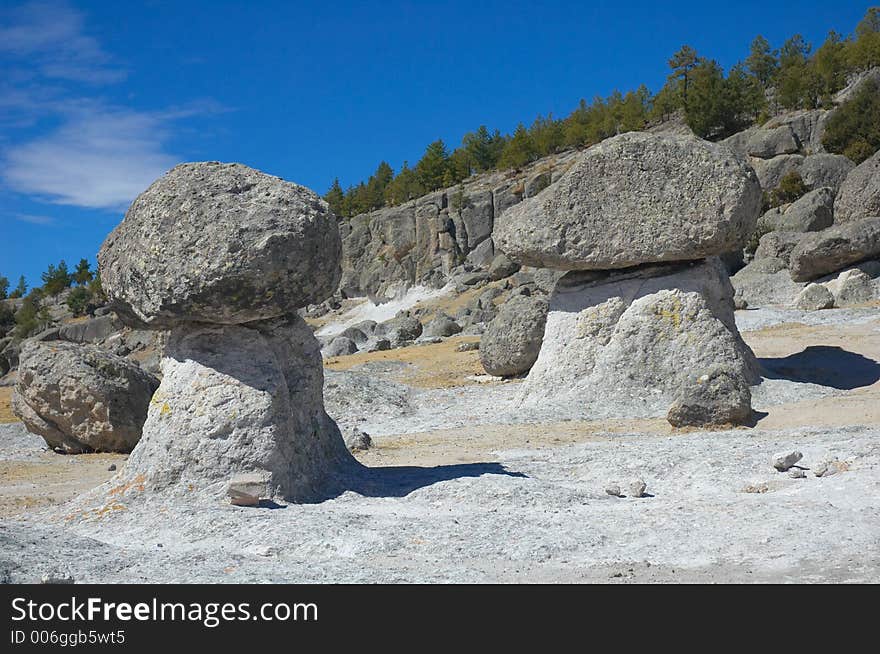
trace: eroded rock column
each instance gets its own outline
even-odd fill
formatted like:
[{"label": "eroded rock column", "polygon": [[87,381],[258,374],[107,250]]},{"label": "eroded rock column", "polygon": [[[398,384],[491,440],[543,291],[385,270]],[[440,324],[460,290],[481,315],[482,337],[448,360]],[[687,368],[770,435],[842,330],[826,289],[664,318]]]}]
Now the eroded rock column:
[{"label": "eroded rock column", "polygon": [[755,227],[762,194],[753,170],[734,156],[727,148],[691,137],[665,136],[642,133],[621,135],[590,148],[556,184],[502,214],[494,236],[500,248],[520,263],[566,271],[552,294],[540,353],[524,384],[523,401],[527,407],[558,403],[590,407],[594,415],[653,415],[669,410],[668,418],[674,426],[747,422],[751,415],[749,385],[759,381],[757,361],[738,333],[734,319],[733,288],[718,255],[741,248]]},{"label": "eroded rock column", "polygon": [[99,255],[104,288],[122,316],[132,324],[167,330],[162,361],[162,382],[152,399],[142,437],[121,475],[150,491],[223,493],[228,480],[244,473],[265,482],[263,497],[292,501],[318,500],[338,488],[340,477],[353,463],[334,422],[325,414],[322,395],[323,373],[318,342],[295,310],[331,296],[339,279],[340,242],[335,218],[323,201],[311,191],[240,165],[211,162],[179,165],[137,198],[121,223],[106,240]]}]

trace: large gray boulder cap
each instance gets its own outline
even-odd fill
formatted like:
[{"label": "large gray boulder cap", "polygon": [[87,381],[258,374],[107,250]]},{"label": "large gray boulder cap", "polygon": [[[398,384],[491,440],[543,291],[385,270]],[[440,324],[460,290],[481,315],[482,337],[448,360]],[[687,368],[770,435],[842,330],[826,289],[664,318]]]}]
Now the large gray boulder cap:
[{"label": "large gray boulder cap", "polygon": [[553,185],[499,215],[493,237],[497,246],[514,260],[524,264],[565,270],[616,269],[652,262],[695,260],[742,248],[755,228],[761,204],[761,189],[754,171],[727,147],[689,136],[630,133],[611,138],[585,151],[576,164]]},{"label": "large gray boulder cap", "polygon": [[98,255],[103,287],[124,320],[160,328],[191,321],[225,324],[238,324],[286,315],[309,304],[321,302],[333,293],[340,279],[341,244],[336,218],[322,199],[311,190],[236,163],[203,162],[181,164],[156,181],[133,202],[122,221],[106,239]]}]

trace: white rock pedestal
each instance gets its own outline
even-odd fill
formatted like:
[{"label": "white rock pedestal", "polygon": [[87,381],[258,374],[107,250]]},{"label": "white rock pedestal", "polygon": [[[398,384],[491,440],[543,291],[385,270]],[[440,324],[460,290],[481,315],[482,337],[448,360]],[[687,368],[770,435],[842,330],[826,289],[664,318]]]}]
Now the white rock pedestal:
[{"label": "white rock pedestal", "polygon": [[659,265],[608,273],[569,273],[559,280],[552,296],[541,351],[522,388],[523,407],[569,407],[585,416],[608,417],[615,415],[633,417],[663,414],[700,376],[724,373],[746,389],[759,381],[759,367],[753,353],[743,341],[734,322],[733,290],[724,266],[716,257],[695,264]]},{"label": "white rock pedestal", "polygon": [[207,493],[223,496],[229,480],[244,474],[265,479],[265,491],[259,497],[296,502],[321,500],[338,490],[340,477],[348,470],[358,465],[348,453],[336,424],[325,413],[322,394],[323,374],[318,341],[300,317],[236,325],[184,324],[171,329],[162,361],[162,381],[151,402],[142,438],[120,477],[153,492]]}]

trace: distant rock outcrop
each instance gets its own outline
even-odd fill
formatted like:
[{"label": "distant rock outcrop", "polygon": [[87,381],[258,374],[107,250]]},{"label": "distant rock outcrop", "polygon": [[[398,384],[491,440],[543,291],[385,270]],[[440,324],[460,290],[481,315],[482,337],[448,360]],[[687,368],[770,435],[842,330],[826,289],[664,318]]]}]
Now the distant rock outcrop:
[{"label": "distant rock outcrop", "polygon": [[[395,207],[387,207],[345,219],[340,224],[343,247],[342,276],[339,290],[343,296],[391,297],[403,288],[415,285],[442,286],[464,268],[488,270],[498,258],[493,236],[497,220],[506,210],[558,180],[579,153],[571,151],[545,158],[521,170],[491,172],[467,180],[458,186],[434,192]],[[499,259],[492,275],[508,275],[514,273]]]},{"label": "distant rock outcrop", "polygon": [[807,281],[840,270],[849,265],[880,256],[880,217],[875,217],[843,223],[822,231],[806,235],[791,252],[790,265],[791,278],[795,281]]},{"label": "distant rock outcrop", "polygon": [[879,151],[849,173],[841,187],[834,204],[834,219],[836,224],[849,222],[869,217],[880,216],[880,153]]}]

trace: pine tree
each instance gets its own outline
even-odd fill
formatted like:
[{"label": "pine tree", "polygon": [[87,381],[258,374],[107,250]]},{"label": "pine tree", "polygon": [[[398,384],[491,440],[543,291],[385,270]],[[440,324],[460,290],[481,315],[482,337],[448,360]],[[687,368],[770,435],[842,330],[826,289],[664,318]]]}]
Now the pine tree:
[{"label": "pine tree", "polygon": [[370,209],[377,209],[385,205],[385,190],[394,178],[394,173],[392,168],[387,162],[381,161],[376,171],[369,179],[367,185],[367,202]]},{"label": "pine tree", "polygon": [[556,152],[563,146],[564,135],[561,122],[554,120],[552,114],[545,118],[539,114],[529,129],[528,132],[531,143],[537,156],[542,157]]},{"label": "pine tree", "polygon": [[474,171],[470,161],[470,157],[464,146],[454,150],[450,156],[448,162],[448,170],[453,184],[457,183],[469,177]]},{"label": "pine tree", "polygon": [[841,36],[832,30],[823,44],[816,52],[813,58],[814,70],[819,86],[818,93],[822,105],[832,105],[831,96],[845,85],[846,73],[846,44]]},{"label": "pine tree", "polygon": [[437,140],[428,145],[422,158],[417,164],[415,170],[419,181],[422,187],[428,191],[432,191],[441,188],[443,185],[449,156],[444,143],[442,140]]},{"label": "pine tree", "polygon": [[772,50],[769,43],[762,35],[758,35],[753,41],[750,47],[750,53],[745,61],[745,65],[750,73],[757,79],[763,90],[767,90],[771,84],[778,67],[777,52]]},{"label": "pine tree", "polygon": [[90,265],[88,260],[83,258],[78,263],[73,274],[72,279],[78,286],[82,286],[88,283],[92,279],[93,275],[92,271],[90,269]]},{"label": "pine tree", "polygon": [[647,88],[643,85],[636,91],[630,91],[624,96],[622,101],[617,108],[617,114],[616,118],[617,126],[617,132],[621,133],[642,130],[647,123],[650,98],[650,94]]},{"label": "pine tree", "polygon": [[423,194],[424,190],[420,183],[416,172],[408,166],[408,162],[405,161],[401,170],[390,184],[386,188],[385,192],[386,204],[394,206],[401,204],[417,197]]},{"label": "pine tree", "polygon": [[0,300],[6,299],[7,297],[9,286],[10,284],[8,279],[4,276],[0,276]]},{"label": "pine tree", "polygon": [[475,172],[482,172],[493,169],[497,162],[497,157],[493,156],[492,145],[493,147],[492,139],[485,125],[481,125],[475,132],[465,134],[462,140],[462,147],[465,153],[468,164]]},{"label": "pine tree", "polygon": [[651,120],[655,120],[664,121],[669,119],[677,110],[681,108],[681,101],[676,84],[667,82],[656,95],[652,98],[651,105],[650,115]]},{"label": "pine tree", "polygon": [[13,291],[9,294],[9,298],[16,299],[24,297],[27,292],[27,286],[26,281],[23,275],[19,279],[17,285]]},{"label": "pine tree", "polygon": [[866,14],[856,27],[854,41],[848,44],[846,50],[846,59],[849,67],[858,71],[865,70],[880,65],[880,7],[872,7],[867,10]]},{"label": "pine tree", "polygon": [[740,63],[734,66],[728,75],[726,82],[726,89],[731,101],[737,109],[737,123],[730,126],[736,131],[743,129],[756,120],[767,110],[767,101],[764,89],[759,79],[748,73],[745,64]]},{"label": "pine tree", "polygon": [[724,83],[723,71],[715,61],[705,61],[692,70],[690,101],[685,107],[685,114],[686,122],[697,135],[703,138],[713,137],[719,132],[725,109],[723,105]]},{"label": "pine tree", "polygon": [[536,153],[530,137],[525,127],[520,123],[515,130],[513,135],[507,143],[502,153],[498,163],[500,169],[521,167],[536,158]]},{"label": "pine tree", "polygon": [[324,195],[324,199],[328,204],[331,211],[339,218],[345,217],[344,208],[345,210],[345,197],[338,178],[337,176],[334,180],[330,188]]},{"label": "pine tree", "polygon": [[42,274],[41,278],[43,282],[43,290],[50,295],[56,295],[70,286],[72,282],[72,278],[69,272],[66,262],[62,260],[57,267],[50,264],[46,272]]},{"label": "pine tree", "polygon": [[857,163],[861,163],[880,149],[880,86],[869,79],[858,91],[854,97],[839,107],[828,119],[823,137],[823,144],[829,152],[843,154]]},{"label": "pine tree", "polygon": [[776,75],[777,96],[781,105],[787,109],[808,108],[810,92],[808,60],[811,47],[799,33],[785,42],[779,52],[779,68]]},{"label": "pine tree", "polygon": [[668,66],[673,70],[670,79],[678,80],[683,107],[687,108],[688,104],[688,95],[692,70],[699,65],[700,59],[696,51],[688,45],[684,45],[672,57],[668,62]]}]

